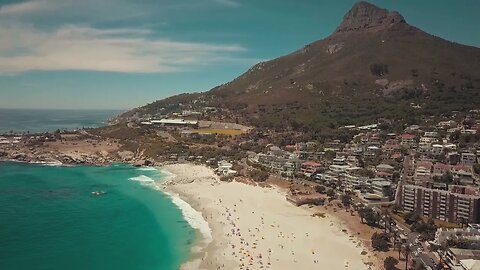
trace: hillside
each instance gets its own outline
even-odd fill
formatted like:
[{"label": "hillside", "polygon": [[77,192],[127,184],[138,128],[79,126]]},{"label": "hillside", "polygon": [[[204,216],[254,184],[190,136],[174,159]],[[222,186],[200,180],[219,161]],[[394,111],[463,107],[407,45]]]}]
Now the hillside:
[{"label": "hillside", "polygon": [[259,63],[234,80],[204,93],[186,94],[155,102],[126,114],[128,116],[134,113],[155,113],[160,107],[173,106],[178,103],[214,106],[231,111],[242,120],[259,126],[282,127],[303,127],[309,129],[334,128],[344,125],[373,122],[380,118],[399,119],[414,123],[427,116],[449,113],[453,110],[466,110],[480,107],[480,49],[455,43],[436,37],[408,24],[402,15],[397,12],[382,9],[366,2],[358,2],[347,12],[338,28],[327,38],[312,43],[297,51],[270,61]]}]

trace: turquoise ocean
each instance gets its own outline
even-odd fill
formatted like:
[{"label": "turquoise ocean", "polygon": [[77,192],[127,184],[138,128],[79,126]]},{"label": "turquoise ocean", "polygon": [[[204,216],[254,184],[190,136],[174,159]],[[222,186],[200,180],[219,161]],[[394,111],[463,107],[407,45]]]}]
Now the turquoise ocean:
[{"label": "turquoise ocean", "polygon": [[[161,172],[150,168],[135,168],[129,165],[119,164],[105,167],[83,166],[53,166],[7,162],[0,162],[0,269],[24,270],[65,270],[97,270],[113,269],[160,270],[179,269],[180,265],[189,258],[191,246],[196,238],[196,233],[185,220],[180,209],[174,204],[168,196],[153,187],[153,181],[161,181],[167,176]],[[105,191],[106,195],[98,196],[91,195],[95,191]]]},{"label": "turquoise ocean", "polygon": [[[154,182],[166,180],[167,174],[152,168],[137,168],[124,164],[118,164],[104,167],[86,166],[50,166],[43,164],[30,164],[11,162],[0,162],[0,269],[11,270],[65,270],[99,270],[112,269],[163,270],[178,269],[182,263],[189,259],[191,247],[196,239],[196,233],[182,215],[182,211],[173,203],[170,197],[155,188]],[[0,109],[0,133],[17,132],[40,132],[101,126],[122,111],[48,110]],[[93,191],[105,191],[106,195],[92,196]]]}]

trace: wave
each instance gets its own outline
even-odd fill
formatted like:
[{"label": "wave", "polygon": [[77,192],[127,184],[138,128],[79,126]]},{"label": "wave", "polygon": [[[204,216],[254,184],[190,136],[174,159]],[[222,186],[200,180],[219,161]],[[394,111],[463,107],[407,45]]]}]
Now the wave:
[{"label": "wave", "polygon": [[[202,236],[200,240],[199,245],[194,246],[194,252],[201,250],[207,247],[213,240],[212,231],[208,223],[204,218],[201,212],[197,211],[189,204],[185,201],[181,199],[179,195],[165,191],[160,184],[155,185],[155,181],[151,178],[144,175],[139,176],[130,178],[128,180],[140,182],[144,184],[152,186],[157,190],[168,196],[174,205],[176,205],[180,210],[184,219],[189,225],[192,229],[199,231]],[[158,170],[152,167],[146,167],[144,168],[139,168],[136,170],[151,171],[157,170],[161,175],[161,180],[166,181],[173,179],[176,175],[166,170]],[[195,264],[200,262],[187,262]],[[195,269],[199,267],[195,267],[191,269]]]},{"label": "wave", "polygon": [[41,164],[45,166],[54,166],[52,167],[66,166],[63,163],[58,161],[59,162],[39,162],[39,164]]},{"label": "wave", "polygon": [[139,182],[143,184],[153,184],[156,182],[151,178],[150,177],[143,175],[138,176],[129,178],[129,180]]},{"label": "wave", "polygon": [[213,239],[212,232],[210,227],[208,223],[204,218],[201,213],[196,210],[189,204],[185,201],[181,199],[178,195],[163,191],[167,195],[171,198],[172,202],[180,209],[184,218],[192,228],[197,230],[201,233],[202,237],[203,246],[200,248],[205,248]]},{"label": "wave", "polygon": [[157,169],[153,167],[140,167],[142,168],[138,168],[135,170],[140,171],[157,171]]}]

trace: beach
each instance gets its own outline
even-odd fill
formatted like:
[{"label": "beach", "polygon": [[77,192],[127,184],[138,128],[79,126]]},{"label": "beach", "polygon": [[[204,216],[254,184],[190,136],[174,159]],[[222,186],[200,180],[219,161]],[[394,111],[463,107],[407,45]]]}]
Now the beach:
[{"label": "beach", "polygon": [[366,264],[369,260],[365,254],[371,254],[354,236],[349,234],[340,221],[328,214],[323,217],[313,216],[314,210],[307,207],[297,207],[285,200],[286,191],[276,187],[264,188],[237,182],[221,182],[211,169],[204,166],[188,164],[165,165],[159,169],[172,173],[172,177],[164,183],[160,184],[162,189],[173,196],[177,196],[200,213],[208,223],[208,227],[203,226],[202,238],[209,234],[204,231],[211,229],[211,239],[200,240],[194,249],[194,257],[192,261],[184,265],[183,269],[340,269],[376,269]]}]

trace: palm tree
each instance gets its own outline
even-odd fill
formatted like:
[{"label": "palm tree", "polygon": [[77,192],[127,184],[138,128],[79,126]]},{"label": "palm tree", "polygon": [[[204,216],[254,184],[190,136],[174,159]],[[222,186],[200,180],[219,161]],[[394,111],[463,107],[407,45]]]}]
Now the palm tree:
[{"label": "palm tree", "polygon": [[411,250],[410,245],[406,244],[408,245],[405,245],[404,249],[405,259],[405,269],[407,270],[408,268],[408,263],[409,257]]},{"label": "palm tree", "polygon": [[461,219],[459,220],[461,224],[461,225],[463,229],[466,224],[468,227],[468,220],[466,218],[462,217],[463,218],[459,218]]},{"label": "palm tree", "polygon": [[351,200],[352,200],[350,195],[349,193],[345,193],[341,198],[342,202],[343,205],[347,212],[348,210],[349,209],[351,204]]},{"label": "palm tree", "polygon": [[[393,250],[395,250],[395,248],[397,237],[397,232],[395,229],[393,232]],[[391,232],[391,229],[390,230]]]},{"label": "palm tree", "polygon": [[401,252],[402,250],[402,246],[401,245],[398,249],[398,257],[400,261]]}]

